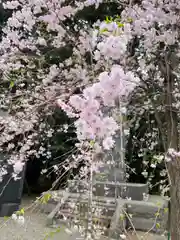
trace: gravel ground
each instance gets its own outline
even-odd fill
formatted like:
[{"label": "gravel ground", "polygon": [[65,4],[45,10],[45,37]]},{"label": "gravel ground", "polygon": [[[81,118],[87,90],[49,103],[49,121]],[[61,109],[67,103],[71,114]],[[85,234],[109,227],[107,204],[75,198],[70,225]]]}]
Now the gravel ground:
[{"label": "gravel ground", "polygon": [[[0,240],[50,240],[48,239],[55,240],[83,240],[82,238],[78,238],[78,236],[69,236],[65,231],[63,226],[59,233],[52,234],[50,235],[51,232],[56,230],[55,229],[46,227],[46,215],[43,214],[36,208],[33,209],[30,209],[26,211],[25,212],[25,221],[24,225],[20,225],[15,222],[11,219],[6,222],[5,219],[1,218],[0,221]],[[148,240],[164,240],[167,238],[156,235],[149,235],[145,237],[141,238],[144,234],[145,233],[139,233],[138,231],[138,238],[135,236],[130,235],[125,239],[130,240],[137,240],[141,239]],[[27,206],[31,205],[32,201],[32,198],[24,198],[22,203],[22,207],[26,208]]]}]

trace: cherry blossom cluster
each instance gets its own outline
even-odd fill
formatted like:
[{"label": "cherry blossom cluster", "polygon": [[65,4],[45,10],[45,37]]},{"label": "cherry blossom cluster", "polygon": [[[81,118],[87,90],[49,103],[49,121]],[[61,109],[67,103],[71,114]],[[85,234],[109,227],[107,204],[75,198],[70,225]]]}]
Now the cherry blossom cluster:
[{"label": "cherry blossom cluster", "polygon": [[[98,82],[89,87],[85,88],[81,95],[74,95],[70,97],[69,101],[69,105],[66,105],[60,101],[58,101],[59,106],[64,110],[67,111],[68,115],[73,117],[78,115],[79,119],[75,123],[77,130],[77,136],[80,141],[86,140],[90,141],[93,140],[101,143],[102,141],[102,146],[107,150],[111,149],[114,145],[113,136],[119,128],[115,120],[111,117],[106,116],[103,112],[103,108],[108,107],[115,107],[115,100],[119,100],[122,101],[127,98],[138,82],[138,79],[134,77],[132,73],[130,72],[125,73],[120,65],[113,65],[110,73],[106,72],[103,72],[99,75]],[[76,112],[73,114],[74,110]]]}]

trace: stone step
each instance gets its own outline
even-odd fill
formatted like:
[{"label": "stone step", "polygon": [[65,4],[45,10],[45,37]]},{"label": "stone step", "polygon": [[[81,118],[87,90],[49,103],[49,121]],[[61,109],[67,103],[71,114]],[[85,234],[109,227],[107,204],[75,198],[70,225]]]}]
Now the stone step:
[{"label": "stone step", "polygon": [[[47,214],[51,212],[56,206],[63,197],[63,191],[53,191],[49,193],[52,195],[52,196],[47,203],[43,204],[39,203],[39,207],[41,211]],[[93,196],[93,204],[98,204],[99,207],[109,206],[108,207],[109,210],[114,209],[115,203],[116,202],[114,198],[109,198],[99,197]],[[77,206],[78,205],[80,201],[82,203],[80,204],[87,203],[88,196],[82,194],[80,198],[80,194],[76,193],[71,193],[67,199],[66,200],[65,204],[71,204],[76,202]],[[79,199],[78,201],[76,200]]]},{"label": "stone step", "polygon": [[[87,213],[88,211],[88,207],[86,203],[85,204],[83,203],[84,204],[79,203],[79,205],[78,203],[74,209],[69,206],[68,204],[61,207],[61,213],[65,213],[64,214],[72,212],[73,214],[82,212]],[[96,209],[98,209],[98,213],[97,212],[96,217],[98,217],[98,215],[105,216],[112,216],[115,210],[115,205],[114,207],[104,206],[106,205],[102,206],[99,207],[98,204],[93,204],[94,212],[93,210],[93,214],[96,210],[97,211]]]},{"label": "stone step", "polygon": [[128,198],[132,200],[143,201],[144,199],[144,194],[148,194],[148,185],[146,184],[128,183],[121,183],[117,182],[117,183],[110,182],[106,182],[96,181],[94,185],[94,190],[93,194],[96,196],[118,197],[120,197],[124,199]]},{"label": "stone step", "polygon": [[[88,216],[85,216],[78,213],[77,212],[75,213],[61,210],[56,220],[56,224],[59,223],[64,223],[65,225],[66,221],[80,220],[86,222],[87,222],[88,218]],[[110,224],[112,217],[113,216],[101,216],[103,215],[99,216],[94,214],[92,214],[92,219],[95,224],[97,224],[98,221],[98,224],[102,222],[102,223],[106,225],[106,228],[108,224]]]},{"label": "stone step", "polygon": [[[83,225],[87,226],[88,220],[88,201],[88,197],[83,196],[82,199],[82,203],[79,198],[79,194],[72,194],[67,198],[65,203],[61,204],[58,203],[52,212],[48,215],[47,220],[47,225],[54,225],[69,224],[73,222],[73,220],[78,221]],[[113,199],[109,200],[109,205],[107,200],[106,202],[106,199],[98,198],[94,197],[92,203],[92,208],[94,208],[94,210],[91,216],[92,216],[92,221],[94,225],[98,226],[98,228],[102,231],[110,226],[112,217],[113,217],[116,207],[115,201]],[[69,204],[71,205],[73,200],[77,208],[75,211],[73,207],[69,206]],[[99,202],[100,204],[101,211],[99,213]],[[80,207],[81,204],[81,209]],[[98,206],[98,211],[97,209]]]},{"label": "stone step", "polygon": [[[124,199],[129,198],[132,200],[136,200],[139,201],[144,200],[144,195],[148,195],[148,186],[147,184],[127,183],[119,182],[99,181],[94,181],[93,186],[93,195],[95,196],[99,196],[115,198],[120,197]],[[84,187],[86,183],[82,181],[81,182],[72,180],[73,181],[69,181],[69,191],[72,193],[84,193],[87,191]]]},{"label": "stone step", "polygon": [[[77,219],[84,219],[88,218],[88,210],[87,206],[83,208],[83,207],[80,208],[76,207],[73,209],[74,208],[69,208],[66,206],[65,205],[65,209],[63,205],[61,207],[57,209],[56,213],[52,215],[50,212],[49,216],[56,218],[54,219],[70,219],[68,220]],[[115,211],[116,206],[113,207],[115,208],[110,208],[109,210],[108,206],[104,206],[104,208],[98,209],[100,208],[96,205],[92,205],[93,210],[92,215],[93,219],[111,219]],[[91,212],[91,209],[90,210]]]}]

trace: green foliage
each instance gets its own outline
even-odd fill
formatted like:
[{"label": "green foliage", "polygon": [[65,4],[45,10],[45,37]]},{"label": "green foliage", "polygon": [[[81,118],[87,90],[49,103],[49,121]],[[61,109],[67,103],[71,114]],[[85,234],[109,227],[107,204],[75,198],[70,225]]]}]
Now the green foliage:
[{"label": "green foliage", "polygon": [[23,216],[25,213],[25,209],[23,208],[18,211],[16,213],[17,216]]},{"label": "green foliage", "polygon": [[39,199],[40,203],[45,204],[47,204],[50,199],[51,199],[52,195],[49,193],[44,193],[46,194],[42,194],[44,195]]}]

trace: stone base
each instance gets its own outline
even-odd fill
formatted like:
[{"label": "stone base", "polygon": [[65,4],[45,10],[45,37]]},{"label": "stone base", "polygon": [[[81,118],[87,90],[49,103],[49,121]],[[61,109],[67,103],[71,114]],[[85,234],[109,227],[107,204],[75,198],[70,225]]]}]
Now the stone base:
[{"label": "stone base", "polygon": [[[119,199],[115,204],[115,198],[97,197],[94,196],[93,201],[98,201],[99,204],[104,206],[107,210],[103,214],[106,218],[111,219],[111,223],[107,230],[107,236],[111,232],[113,238],[121,232],[124,228],[128,229],[132,228],[132,223],[136,230],[145,231],[149,231],[153,232],[160,233],[164,232],[167,228],[168,220],[168,201],[159,196],[150,196],[149,201],[141,201],[123,200]],[[43,212],[49,213],[47,221],[47,225],[65,224],[71,222],[73,218],[73,213],[69,215],[65,208],[61,208],[61,203],[58,207],[59,202],[58,198],[62,200],[62,195],[59,190],[59,196],[56,200],[56,204],[54,200],[50,200],[48,204],[41,205],[41,209],[44,208]],[[70,201],[74,203],[79,203],[77,202],[87,203],[87,196],[81,197],[81,199],[77,198],[80,196],[77,194],[70,194],[70,195],[66,202]],[[66,216],[68,216],[66,221],[60,218],[58,218],[57,213],[59,210]],[[121,212],[123,216],[124,214],[124,219],[121,218]],[[130,222],[127,217],[128,215],[130,216]],[[85,217],[81,215],[83,219]],[[54,208],[52,207],[54,203]]]},{"label": "stone base", "polygon": [[136,230],[147,231],[151,229],[151,232],[162,233],[168,228],[168,200],[161,198],[163,197],[157,196],[155,196],[151,195],[148,201],[129,201],[127,204],[127,210],[128,214],[132,215],[131,222],[132,220],[132,224],[130,222],[131,221],[127,221],[127,227],[132,229],[132,225],[133,223],[133,225]]},{"label": "stone base", "polygon": [[19,210],[19,208],[20,204],[14,203],[6,203],[1,205],[0,213],[0,217],[5,217],[5,216],[9,217],[10,216],[15,212]]}]

